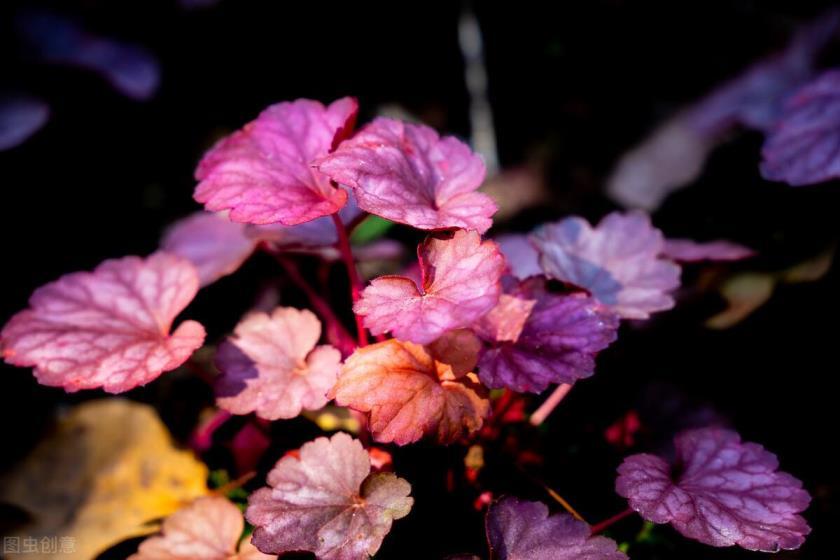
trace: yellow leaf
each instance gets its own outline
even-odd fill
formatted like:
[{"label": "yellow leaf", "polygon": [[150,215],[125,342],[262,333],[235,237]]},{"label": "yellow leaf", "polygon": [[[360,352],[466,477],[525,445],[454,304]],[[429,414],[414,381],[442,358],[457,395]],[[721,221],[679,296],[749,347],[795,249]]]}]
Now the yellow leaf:
[{"label": "yellow leaf", "polygon": [[744,273],[731,278],[722,286],[721,293],[728,302],[728,308],[717,314],[706,321],[706,327],[714,329],[727,329],[740,322],[768,301],[772,295],[776,285],[776,280],[773,275],[758,273]]},{"label": "yellow leaf", "polygon": [[[40,443],[30,455],[1,482],[0,500],[22,507],[32,516],[32,522],[18,530],[11,538],[21,543],[26,539],[38,539],[37,553],[7,554],[7,558],[79,560],[91,560],[110,546],[128,538],[154,532],[160,519],[179,509],[184,504],[209,492],[206,486],[207,468],[189,452],[174,448],[169,434],[152,407],[120,399],[90,401],[75,407],[59,422],[55,433]],[[50,550],[49,542],[60,542],[64,552]]]}]

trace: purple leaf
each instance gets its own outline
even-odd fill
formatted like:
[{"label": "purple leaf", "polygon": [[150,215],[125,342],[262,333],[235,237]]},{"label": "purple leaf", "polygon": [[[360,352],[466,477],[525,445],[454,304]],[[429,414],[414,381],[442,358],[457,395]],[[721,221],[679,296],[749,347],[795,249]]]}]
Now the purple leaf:
[{"label": "purple leaf", "polygon": [[673,467],[660,458],[649,454],[640,454],[627,457],[619,469],[615,490],[629,501],[630,506],[646,519],[655,523],[670,523],[685,536],[716,547],[737,545],[747,549],[774,552],[783,549],[797,549],[811,530],[799,513],[808,507],[810,497],[799,480],[778,470],[778,461],[774,455],[756,443],[743,443],[737,433],[724,429],[707,428],[683,432],[676,437],[677,463]]},{"label": "purple leaf", "polygon": [[627,560],[627,556],[618,550],[614,540],[599,536],[591,536],[589,525],[567,514],[557,514],[549,516],[548,508],[544,504],[537,502],[522,501],[512,497],[505,497],[490,506],[486,518],[486,528],[488,541],[494,558],[498,560]]},{"label": "purple leaf", "polygon": [[161,242],[161,249],[188,259],[197,269],[202,286],[208,285],[220,278],[236,271],[253,252],[258,241],[246,236],[244,224],[232,222],[222,215],[204,212],[197,212],[178,221],[166,231]]},{"label": "purple leaf", "polygon": [[653,312],[673,308],[674,301],[669,292],[679,286],[680,267],[672,262],[659,257],[664,249],[664,238],[661,232],[652,226],[646,213],[636,211],[625,213],[614,212],[608,215],[594,228],[585,219],[573,217],[541,226],[531,237],[540,254],[540,262],[545,273],[550,277],[587,290],[594,298],[624,318],[645,319]]},{"label": "purple leaf", "polygon": [[[479,377],[484,384],[492,388],[506,387],[518,392],[541,392],[553,383],[573,383],[594,373],[595,355],[615,340],[619,321],[617,316],[583,293],[576,293],[561,295],[547,293],[540,289],[541,281],[533,280],[523,284],[518,290],[499,301],[506,309],[508,318],[519,315],[515,309],[530,310],[516,338],[509,336],[511,329],[504,328],[496,329],[496,337],[487,338],[493,330],[485,327],[477,331],[486,341],[479,363]],[[510,302],[511,298],[524,304],[517,307]],[[486,322],[495,315],[492,311],[482,320]]]},{"label": "purple leaf", "polygon": [[786,182],[794,186],[815,184],[840,177],[840,70],[830,70],[798,91],[787,104],[779,124],[769,135],[763,147],[761,170],[763,176],[769,180]]},{"label": "purple leaf", "polygon": [[405,123],[392,119],[378,118],[340,145],[336,151],[318,162],[317,168],[335,181],[352,188],[362,209],[390,220],[426,230],[461,228],[484,233],[492,223],[491,217],[497,210],[496,204],[485,194],[476,192],[484,180],[485,168],[481,159],[466,145],[453,137],[440,137],[431,127]]}]

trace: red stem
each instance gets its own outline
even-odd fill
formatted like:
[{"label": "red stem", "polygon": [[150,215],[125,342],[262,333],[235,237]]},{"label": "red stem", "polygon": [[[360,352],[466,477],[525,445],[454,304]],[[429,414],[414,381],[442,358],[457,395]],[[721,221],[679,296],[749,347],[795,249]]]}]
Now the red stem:
[{"label": "red stem", "polygon": [[530,417],[530,423],[535,426],[538,426],[543,423],[548,416],[560,403],[572,389],[572,385],[568,384],[560,384],[546,400]]},{"label": "red stem", "polygon": [[[359,277],[355,262],[346,227],[337,213],[332,214],[338,237],[337,247],[340,252],[347,271],[350,285],[352,300],[354,304],[359,300],[361,292],[362,283]],[[368,342],[367,332],[363,324],[361,317],[354,312],[354,317],[356,322],[358,342],[359,346],[366,346]]]},{"label": "red stem", "polygon": [[280,255],[274,254],[275,258],[295,285],[305,293],[315,311],[322,317],[326,325],[326,335],[331,344],[340,349],[343,355],[347,356],[353,352],[355,345],[350,335],[333,312],[330,306],[319,294],[314,291],[307,281],[303,278],[294,262]]},{"label": "red stem", "polygon": [[628,508],[628,509],[603,521],[591,526],[591,534],[595,535],[602,532],[614,524],[634,514],[634,510]]}]

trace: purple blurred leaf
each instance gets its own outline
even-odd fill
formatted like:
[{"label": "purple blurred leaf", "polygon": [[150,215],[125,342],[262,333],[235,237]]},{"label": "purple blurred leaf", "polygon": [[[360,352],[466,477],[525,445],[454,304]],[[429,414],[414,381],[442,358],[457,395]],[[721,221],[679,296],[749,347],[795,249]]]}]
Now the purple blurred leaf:
[{"label": "purple blurred leaf", "polygon": [[495,239],[506,260],[508,272],[517,278],[523,280],[529,277],[544,274],[539,263],[539,254],[537,250],[530,241],[528,235],[524,234],[506,234],[496,237]]},{"label": "purple blurred leaf", "polygon": [[756,63],[738,76],[718,87],[704,98],[679,112],[653,131],[645,140],[622,156],[607,182],[607,190],[611,198],[626,207],[654,211],[674,191],[694,181],[700,174],[708,154],[738,125],[768,132],[777,121],[786,99],[799,87],[813,77],[818,55],[833,39],[840,24],[840,9],[831,9],[796,33],[785,50]]},{"label": "purple blurred leaf", "polygon": [[543,503],[524,501],[511,497],[505,497],[490,506],[486,518],[486,526],[487,536],[493,558],[499,560],[627,560],[627,555],[617,550],[616,542],[605,537],[592,536],[588,525],[567,514],[557,514],[549,516],[548,508]]},{"label": "purple blurred leaf", "polygon": [[51,111],[47,104],[36,98],[25,96],[12,97],[0,99],[0,151],[13,148],[23,143],[36,133],[47,123]]},{"label": "purple blurred leaf", "polygon": [[800,481],[788,474],[779,471],[777,458],[758,444],[742,442],[738,434],[729,430],[706,428],[681,433],[676,439],[677,461],[674,468],[661,458],[647,454],[628,456],[619,469],[615,490],[628,499],[631,508],[653,523],[670,523],[685,536],[716,547],[737,545],[747,549],[774,552],[783,549],[797,549],[811,530],[799,513],[808,507],[810,498]]},{"label": "purple blurred leaf", "polygon": [[154,55],[142,46],[122,42],[90,33],[73,20],[48,12],[28,12],[18,18],[18,29],[23,38],[34,50],[37,57],[49,63],[72,65],[98,73],[122,94],[137,100],[148,100],[156,93],[160,82],[160,68]]},{"label": "purple blurred leaf", "polygon": [[666,239],[662,253],[662,256],[677,262],[724,261],[735,261],[744,259],[754,256],[755,252],[751,249],[739,244],[724,240],[719,240],[707,242],[699,242],[688,239]]},{"label": "purple blurred leaf", "polygon": [[762,150],[763,160],[761,166],[762,175],[769,180],[786,182],[794,186],[811,185],[840,177],[840,70],[830,70],[798,91],[788,102],[779,124],[768,136]]}]

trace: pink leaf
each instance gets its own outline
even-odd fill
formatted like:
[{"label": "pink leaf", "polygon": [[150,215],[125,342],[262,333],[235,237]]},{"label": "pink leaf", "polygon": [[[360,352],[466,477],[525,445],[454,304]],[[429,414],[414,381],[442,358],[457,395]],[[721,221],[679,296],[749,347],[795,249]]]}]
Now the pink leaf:
[{"label": "pink leaf", "polygon": [[618,493],[629,500],[630,506],[646,519],[655,523],[670,523],[685,536],[716,547],[738,545],[746,549],[775,552],[781,549],[797,549],[811,530],[799,513],[808,507],[810,497],[799,480],[778,470],[778,461],[774,455],[756,443],[743,443],[737,433],[728,430],[707,428],[683,432],[676,437],[677,466],[673,468],[662,459],[653,455],[641,454],[628,457],[620,467],[616,487]]},{"label": "pink leaf", "polygon": [[216,356],[216,365],[222,373],[216,384],[217,403],[222,408],[236,414],[256,412],[257,416],[269,420],[296,417],[302,409],[317,410],[328,402],[327,394],[334,384],[340,367],[341,357],[339,350],[327,345],[316,346],[321,334],[321,323],[311,311],[279,307],[270,314],[255,312],[248,315],[237,325],[234,335],[221,345]]},{"label": "pink leaf", "polygon": [[223,497],[203,497],[173,514],[164,521],[161,535],[148,538],[141,543],[137,553],[130,556],[128,560],[270,560],[276,557],[259,552],[251,543],[249,538],[243,541],[237,552],[237,545],[244,529],[244,523],[242,514],[237,506]]},{"label": "pink leaf", "polygon": [[196,171],[196,177],[200,182],[193,197],[211,211],[230,210],[230,220],[255,224],[281,223],[288,226],[302,223],[337,212],[348,201],[346,192],[331,185],[327,177],[312,167],[313,160],[327,155],[337,134],[342,134],[353,120],[358,109],[356,101],[351,98],[343,98],[326,107],[318,102],[304,99],[276,104],[263,111],[257,119],[215,145],[203,158]]},{"label": "pink leaf", "polygon": [[572,217],[540,227],[531,238],[540,253],[542,267],[548,276],[587,290],[596,299],[624,318],[645,319],[653,312],[673,308],[674,301],[669,292],[679,286],[680,267],[668,260],[658,258],[664,249],[664,238],[661,232],[652,226],[647,215],[641,212],[613,213],[607,216],[594,228],[582,218]]},{"label": "pink leaf", "polygon": [[763,160],[761,166],[762,175],[769,180],[786,182],[794,186],[811,185],[840,177],[840,158],[837,147],[840,139],[840,70],[831,70],[801,88],[787,103],[779,124],[768,136],[762,150]]},{"label": "pink leaf", "polygon": [[450,365],[436,360],[428,350],[417,344],[392,339],[359,349],[347,359],[338,381],[331,394],[339,405],[370,413],[369,427],[377,441],[385,443],[392,442],[403,445],[416,441],[426,435],[435,433],[439,442],[450,443],[479,429],[489,411],[489,401],[481,396],[481,388],[473,373],[458,375]]},{"label": "pink leaf", "polygon": [[222,215],[203,212],[197,212],[177,222],[167,230],[161,243],[161,249],[185,258],[191,261],[197,268],[202,287],[210,284],[222,277],[234,273],[254,251],[257,241],[245,235],[245,225],[230,221]]},{"label": "pink leaf", "polygon": [[391,332],[395,337],[419,343],[431,343],[446,331],[466,327],[494,307],[500,295],[500,279],[504,266],[504,260],[494,242],[481,240],[479,235],[473,232],[457,231],[451,239],[430,238],[417,248],[423,281],[421,286],[411,279],[401,276],[383,276],[373,280],[354,307],[356,313],[363,316],[365,326],[375,334]]},{"label": "pink leaf", "polygon": [[613,540],[599,536],[592,536],[588,525],[567,514],[550,515],[547,507],[543,503],[524,501],[509,496],[496,502],[489,508],[486,518],[486,526],[487,536],[493,556],[496,560],[627,560],[627,555],[617,550],[617,544]]},{"label": "pink leaf", "polygon": [[[318,255],[327,260],[336,260],[340,258],[340,254],[335,246],[338,240],[335,224],[331,216],[325,216],[310,221],[292,226],[288,226],[280,224],[260,225],[250,225],[245,229],[246,235],[255,240],[267,243],[272,251],[312,254]],[[347,194],[347,202],[339,212],[339,216],[344,224],[348,225],[362,214],[352,194],[345,190]]]},{"label": "pink leaf", "polygon": [[390,220],[427,230],[459,228],[484,232],[492,225],[491,216],[496,212],[497,206],[490,197],[477,191],[484,179],[485,167],[479,156],[473,153],[467,145],[452,137],[441,137],[432,129],[423,125],[408,124],[394,119],[378,118],[340,145],[336,151],[318,162],[317,168],[335,181],[353,188],[362,209]]},{"label": "pink leaf", "polygon": [[409,483],[391,473],[371,473],[371,459],[360,442],[343,433],[337,433],[329,439],[322,437],[306,444],[300,449],[299,458],[289,455],[279,460],[268,476],[269,487],[261,489],[251,495],[245,517],[256,527],[252,540],[262,552],[277,554],[289,551],[310,551],[322,560],[366,560],[377,552],[395,520],[407,516],[413,504]]},{"label": "pink leaf", "polygon": [[729,241],[721,240],[706,242],[698,242],[688,239],[667,239],[664,244],[662,256],[674,261],[681,262],[720,261],[736,261],[752,257],[756,254],[752,249]]},{"label": "pink leaf", "polygon": [[165,253],[156,253],[148,258],[128,257],[103,262],[92,272],[80,272],[69,274],[36,290],[30,298],[30,308],[20,312],[7,323],[0,334],[3,358],[10,364],[35,368],[34,373],[39,382],[46,385],[63,387],[68,391],[101,387],[108,392],[119,393],[149,382],[164,372],[177,368],[202,344],[205,336],[204,328],[196,321],[185,321],[170,335],[173,320],[195,296],[200,282],[195,269],[187,260]]},{"label": "pink leaf", "polygon": [[489,322],[488,317],[500,316],[496,329],[485,328],[477,331],[487,343],[481,354],[479,365],[479,377],[484,384],[491,388],[508,388],[518,392],[541,392],[551,384],[573,383],[594,373],[596,355],[615,340],[619,322],[618,317],[591,298],[582,293],[556,294],[546,292],[541,280],[533,279],[522,284],[503,297],[498,307],[483,318],[478,324]]}]

